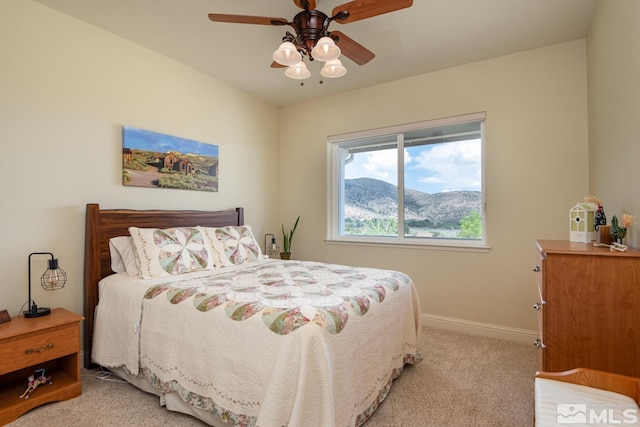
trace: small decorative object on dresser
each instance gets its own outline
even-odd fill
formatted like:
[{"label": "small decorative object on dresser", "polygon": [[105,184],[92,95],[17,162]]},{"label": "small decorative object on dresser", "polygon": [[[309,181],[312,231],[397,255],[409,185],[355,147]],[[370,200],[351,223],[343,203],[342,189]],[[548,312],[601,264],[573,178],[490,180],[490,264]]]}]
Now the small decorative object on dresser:
[{"label": "small decorative object on dresser", "polygon": [[[84,317],[61,308],[51,309],[50,315],[31,319],[20,316],[7,323],[0,325],[0,426],[9,423],[28,411],[46,403],[65,400],[82,395],[82,386],[80,372],[80,323]],[[43,373],[33,380],[43,384],[46,378],[46,387],[33,388],[27,398],[23,397],[31,375]],[[46,366],[46,377],[43,370]]]},{"label": "small decorative object on dresser", "polygon": [[628,228],[634,223],[635,219],[632,215],[624,213],[622,215],[622,226],[619,226],[617,217],[613,215],[612,219],[610,233],[611,236],[617,243],[622,244]]},{"label": "small decorative object on dresser", "polygon": [[621,227],[619,226],[617,217],[615,215],[612,217],[611,224],[610,233],[612,238],[618,243],[622,243],[623,239],[626,235],[626,227]]},{"label": "small decorative object on dresser", "polygon": [[584,202],[582,203],[578,203],[569,211],[570,219],[570,241],[583,242],[589,242],[598,238],[598,233],[595,228],[595,217],[597,210],[596,204]]}]

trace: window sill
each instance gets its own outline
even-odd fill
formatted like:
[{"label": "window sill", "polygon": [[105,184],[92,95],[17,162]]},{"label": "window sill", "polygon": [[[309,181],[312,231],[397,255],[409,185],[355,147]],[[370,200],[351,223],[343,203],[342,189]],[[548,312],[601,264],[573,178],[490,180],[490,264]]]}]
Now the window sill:
[{"label": "window sill", "polygon": [[393,248],[446,251],[488,253],[491,248],[486,244],[468,244],[453,242],[422,242],[392,241],[373,240],[369,239],[365,240],[360,240],[351,238],[347,239],[325,238],[324,243],[330,245],[358,246],[365,247]]}]

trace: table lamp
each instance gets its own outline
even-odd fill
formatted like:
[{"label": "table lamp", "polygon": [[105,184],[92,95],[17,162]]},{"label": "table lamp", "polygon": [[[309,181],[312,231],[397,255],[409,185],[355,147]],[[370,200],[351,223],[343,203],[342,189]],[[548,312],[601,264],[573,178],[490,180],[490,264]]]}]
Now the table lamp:
[{"label": "table lamp", "polygon": [[49,307],[38,307],[31,297],[31,257],[34,255],[50,255],[51,259],[48,260],[48,268],[41,277],[40,281],[43,289],[50,291],[63,288],[67,280],[67,274],[58,266],[58,258],[57,260],[51,252],[36,252],[30,254],[28,260],[29,301],[28,299],[29,308],[23,312],[24,318],[34,318],[49,315],[51,311]]}]

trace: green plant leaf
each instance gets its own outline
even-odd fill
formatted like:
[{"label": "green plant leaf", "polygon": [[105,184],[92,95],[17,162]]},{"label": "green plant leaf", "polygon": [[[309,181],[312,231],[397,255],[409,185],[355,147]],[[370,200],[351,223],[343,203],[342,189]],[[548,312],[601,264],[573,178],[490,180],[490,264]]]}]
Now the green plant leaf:
[{"label": "green plant leaf", "polygon": [[288,253],[292,252],[291,251],[291,245],[294,233],[296,231],[300,218],[300,216],[298,216],[293,227],[290,231],[287,231],[284,226],[284,224],[282,224],[283,243],[283,252]]}]

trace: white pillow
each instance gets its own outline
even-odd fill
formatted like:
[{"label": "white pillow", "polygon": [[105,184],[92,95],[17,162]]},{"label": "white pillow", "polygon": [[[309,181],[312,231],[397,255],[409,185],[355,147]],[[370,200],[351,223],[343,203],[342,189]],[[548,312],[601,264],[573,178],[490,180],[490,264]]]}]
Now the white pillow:
[{"label": "white pillow", "polygon": [[161,229],[129,227],[129,231],[133,241],[138,259],[140,263],[139,274],[140,278],[147,279],[182,274],[204,269],[213,269],[214,265],[212,256],[207,239],[199,227],[184,227]]},{"label": "white pillow", "polygon": [[132,238],[129,236],[120,236],[109,239],[109,246],[111,258],[111,269],[116,273],[128,274],[130,276],[139,275],[139,262],[138,262],[134,244]]},{"label": "white pillow", "polygon": [[206,235],[213,250],[214,264],[218,267],[223,267],[241,264],[258,260],[265,258],[249,224],[243,226],[209,227],[202,227]]}]

